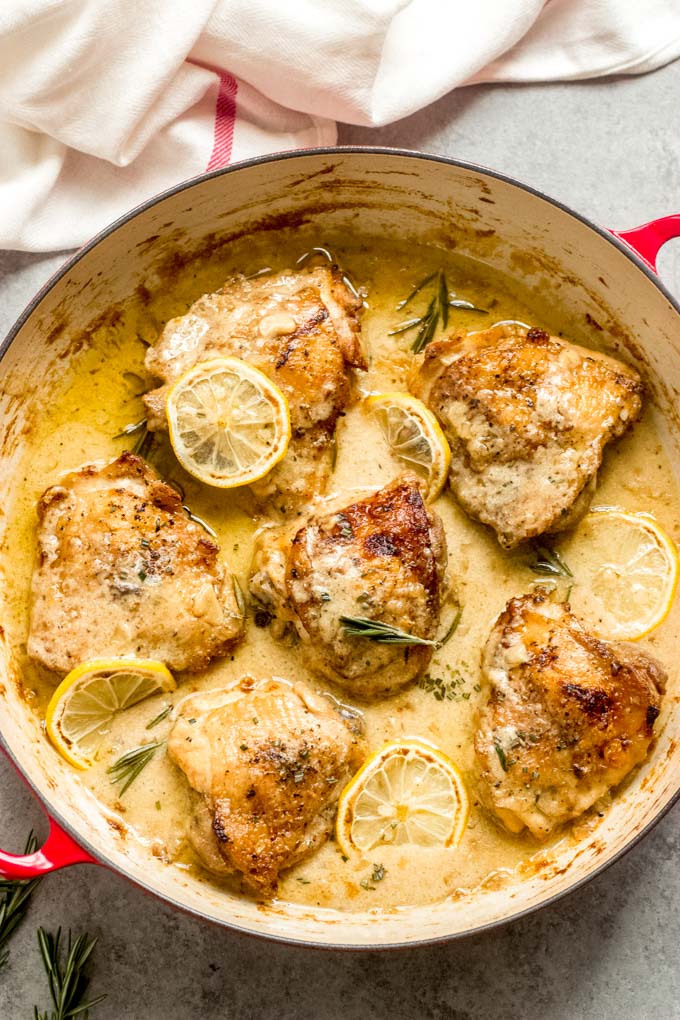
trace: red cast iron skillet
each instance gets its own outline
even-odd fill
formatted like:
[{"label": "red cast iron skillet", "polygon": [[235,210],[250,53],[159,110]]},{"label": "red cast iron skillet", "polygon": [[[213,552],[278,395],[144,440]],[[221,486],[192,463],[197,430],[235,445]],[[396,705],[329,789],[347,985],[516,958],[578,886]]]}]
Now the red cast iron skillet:
[{"label": "red cast iron skillet", "polygon": [[[78,351],[80,337],[134,294],[167,284],[167,267],[180,274],[243,235],[287,229],[298,224],[318,224],[319,234],[338,228],[448,246],[522,279],[539,299],[549,297],[574,324],[574,338],[594,328],[607,337],[610,348],[642,369],[653,394],[668,451],[680,476],[676,397],[680,390],[680,307],[655,275],[656,256],[664,242],[680,235],[680,215],[670,215],[628,231],[606,230],[537,191],[492,170],[451,159],[398,150],[348,147],[289,153],[245,161],[179,185],[124,215],[74,254],[28,305],[0,348],[0,437],[0,482],[11,487],[11,459],[23,443],[22,430]],[[286,942],[327,947],[375,948],[413,945],[459,937],[503,923],[552,902],[596,875],[639,841],[673,804],[680,790],[680,764],[674,750],[680,731],[676,698],[668,697],[658,740],[649,760],[619,794],[597,830],[574,846],[557,852],[544,868],[498,889],[481,889],[467,899],[384,914],[349,914],[276,904],[264,909],[170,870],[106,826],[100,807],[49,745],[21,694],[10,650],[5,644],[0,662],[0,738],[4,749],[51,818],[49,836],[40,850],[27,856],[0,852],[0,875],[24,880],[78,863],[101,863],[183,910],[238,930]]]}]

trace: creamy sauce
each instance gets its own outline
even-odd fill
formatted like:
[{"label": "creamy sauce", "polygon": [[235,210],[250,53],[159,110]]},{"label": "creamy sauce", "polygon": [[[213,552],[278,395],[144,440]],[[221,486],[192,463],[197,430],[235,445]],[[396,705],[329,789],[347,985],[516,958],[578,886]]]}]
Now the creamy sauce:
[{"label": "creamy sauce", "polygon": [[[166,320],[182,312],[202,293],[216,289],[233,271],[254,272],[262,267],[285,268],[313,244],[325,243],[368,296],[362,332],[371,367],[357,379],[359,392],[405,389],[413,332],[390,338],[387,333],[410,314],[395,311],[396,304],[426,275],[444,265],[450,289],[487,312],[481,313],[451,309],[449,330],[482,329],[503,319],[518,319],[560,334],[560,321],[536,312],[539,300],[480,264],[434,249],[369,240],[361,244],[297,233],[235,243],[227,257],[196,267],[172,283],[162,295],[131,306],[118,324],[100,329],[73,359],[62,389],[37,422],[17,478],[17,491],[6,541],[9,617],[5,623],[23,667],[26,694],[34,710],[42,717],[58,677],[28,661],[25,654],[28,594],[34,553],[37,497],[65,471],[98,459],[112,459],[126,447],[126,440],[112,438],[126,425],[145,416],[139,396],[152,383],[143,368],[146,341],[151,343]],[[332,840],[280,879],[280,899],[346,910],[431,903],[507,876],[540,850],[532,838],[512,836],[502,830],[476,803],[473,734],[480,694],[479,655],[494,620],[510,597],[528,590],[535,579],[519,554],[503,553],[492,534],[466,517],[446,491],[434,505],[444,522],[449,548],[449,571],[463,607],[462,621],[451,641],[436,654],[427,675],[443,680],[452,697],[441,700],[419,685],[380,703],[362,705],[369,749],[403,735],[419,735],[436,743],[455,761],[467,779],[473,805],[466,834],[457,850],[432,850],[385,847],[367,858],[345,861]],[[277,642],[250,618],[245,638],[232,654],[199,674],[179,676],[177,693],[145,701],[118,718],[94,768],[81,777],[109,812],[164,861],[215,882],[201,870],[185,836],[189,800],[187,783],[161,750],[120,800],[105,770],[125,750],[168,735],[170,719],[146,729],[163,708],[195,690],[218,687],[243,674],[305,679],[317,690],[332,690],[304,669],[297,650]],[[680,537],[679,492],[649,411],[627,438],[608,450],[593,503],[651,512],[677,541]],[[256,518],[248,491],[226,493],[206,488],[182,472],[163,440],[151,458],[163,475],[182,484],[190,508],[215,529],[225,558],[246,592],[255,531],[266,522]],[[351,498],[355,491],[385,484],[402,469],[389,454],[378,428],[357,405],[339,422],[337,461],[328,494]],[[676,606],[665,623],[642,644],[668,665],[675,663],[673,635],[679,631],[680,607]],[[377,862],[385,867],[385,878],[362,886]],[[596,347],[599,334],[570,337]],[[576,838],[566,830],[559,839]]]}]

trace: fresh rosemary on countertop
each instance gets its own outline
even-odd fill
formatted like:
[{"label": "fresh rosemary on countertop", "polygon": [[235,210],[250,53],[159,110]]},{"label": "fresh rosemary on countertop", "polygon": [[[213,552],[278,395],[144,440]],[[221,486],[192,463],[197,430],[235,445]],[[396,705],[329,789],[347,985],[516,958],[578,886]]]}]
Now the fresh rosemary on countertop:
[{"label": "fresh rosemary on countertop", "polygon": [[348,636],[362,637],[375,642],[387,644],[436,646],[437,642],[413,635],[396,627],[364,617],[357,617],[341,616],[340,620]]},{"label": "fresh rosemary on countertop", "polygon": [[[0,969],[7,963],[9,956],[9,951],[7,947],[9,940],[24,918],[29,907],[31,898],[41,879],[36,878],[31,880],[16,880],[4,879],[0,880],[0,891],[2,898],[0,905]],[[27,839],[24,850],[24,855],[33,854],[37,850],[38,842],[32,829]]]},{"label": "fresh rosemary on countertop", "polygon": [[534,573],[543,576],[554,577],[573,578],[573,573],[558,551],[541,542],[533,542],[532,547],[532,558],[528,565],[530,570]]},{"label": "fresh rosemary on countertop", "polygon": [[118,796],[122,796],[153,758],[157,751],[166,741],[155,741],[133,749],[123,754],[114,764],[107,768],[106,773],[111,776],[111,784],[123,783]]},{"label": "fresh rosemary on countertop", "polygon": [[432,295],[424,313],[399,323],[388,335],[392,336],[407,332],[418,327],[418,332],[410,350],[419,354],[432,340],[440,324],[442,329],[448,328],[449,308],[453,307],[485,314],[486,310],[477,307],[468,301],[459,299],[449,291],[444,271],[441,268],[425,278],[411,291],[409,295],[396,306],[397,312],[406,308],[417,295],[431,284],[433,285]]},{"label": "fresh rosemary on countertop", "polygon": [[38,942],[43,962],[47,975],[53,1008],[40,1012],[37,1006],[34,1007],[34,1020],[68,1020],[79,1017],[83,1020],[88,1020],[90,1010],[107,996],[101,995],[88,1001],[83,1001],[90,981],[84,971],[97,943],[97,938],[84,933],[74,940],[70,929],[64,955],[61,945],[61,927],[55,935],[38,928]]}]

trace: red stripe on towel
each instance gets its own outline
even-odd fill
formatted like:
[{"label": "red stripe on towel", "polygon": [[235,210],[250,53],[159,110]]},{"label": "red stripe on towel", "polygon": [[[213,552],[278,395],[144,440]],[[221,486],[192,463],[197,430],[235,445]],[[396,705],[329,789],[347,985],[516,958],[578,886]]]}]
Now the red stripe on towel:
[{"label": "red stripe on towel", "polygon": [[230,162],[232,149],[236,111],[236,99],[238,87],[236,79],[228,73],[220,73],[220,85],[216,105],[216,112],[213,150],[206,169],[210,171],[225,166]]}]

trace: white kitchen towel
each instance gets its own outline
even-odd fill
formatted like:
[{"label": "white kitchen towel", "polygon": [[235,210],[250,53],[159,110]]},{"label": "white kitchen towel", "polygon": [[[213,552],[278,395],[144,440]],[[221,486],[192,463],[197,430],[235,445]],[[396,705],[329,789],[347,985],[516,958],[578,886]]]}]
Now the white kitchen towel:
[{"label": "white kitchen towel", "polygon": [[460,85],[482,81],[532,81],[648,71],[680,56],[680,0],[435,0],[172,0],[2,0],[0,7],[0,246],[43,251],[76,246],[124,211],[172,184],[249,156],[288,149],[334,144],[337,121],[378,126],[408,115]]}]

